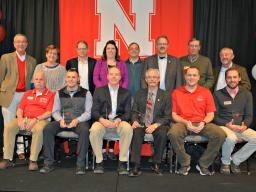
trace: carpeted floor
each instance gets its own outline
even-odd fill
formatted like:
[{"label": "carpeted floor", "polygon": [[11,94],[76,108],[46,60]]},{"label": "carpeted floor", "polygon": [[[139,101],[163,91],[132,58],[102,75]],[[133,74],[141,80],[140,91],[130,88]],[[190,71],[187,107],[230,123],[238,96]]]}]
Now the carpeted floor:
[{"label": "carpeted floor", "polygon": [[[250,162],[252,174],[249,177],[245,172],[239,176],[224,176],[217,173],[213,176],[209,177],[204,176],[200,176],[198,172],[193,167],[188,176],[179,176],[174,174],[170,174],[166,169],[163,176],[157,176],[152,173],[151,172],[148,164],[146,162],[143,171],[143,175],[137,178],[130,178],[126,176],[118,176],[115,170],[117,163],[112,161],[107,161],[105,164],[106,169],[104,175],[95,175],[90,168],[87,172],[86,175],[80,176],[75,175],[75,158],[63,159],[55,171],[45,175],[38,172],[29,172],[24,162],[17,162],[18,165],[14,168],[10,168],[0,172],[0,191],[14,192],[14,191],[45,192],[115,192],[156,192],[175,191],[173,192],[185,191],[208,192],[212,191],[221,192],[239,192],[256,191],[256,159],[251,159]],[[244,164],[243,171],[246,168]]]}]

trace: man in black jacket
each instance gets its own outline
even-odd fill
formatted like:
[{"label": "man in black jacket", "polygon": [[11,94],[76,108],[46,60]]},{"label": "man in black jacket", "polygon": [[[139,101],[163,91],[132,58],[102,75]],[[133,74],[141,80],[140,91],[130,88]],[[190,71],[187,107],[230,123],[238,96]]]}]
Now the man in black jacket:
[{"label": "man in black jacket", "polygon": [[88,46],[87,42],[83,41],[78,41],[77,44],[77,52],[78,56],[77,58],[73,58],[67,61],[66,65],[66,69],[67,71],[72,68],[75,68],[78,73],[79,73],[80,79],[80,86],[83,88],[89,90],[93,95],[95,88],[95,86],[93,82],[93,75],[94,67],[96,63],[96,60],[90,57],[88,57]]},{"label": "man in black jacket", "polygon": [[138,176],[141,174],[140,167],[140,154],[142,145],[144,138],[145,133],[149,134],[153,134],[154,140],[154,146],[153,165],[152,169],[156,174],[161,175],[161,170],[160,168],[161,160],[166,143],[167,135],[167,131],[169,127],[171,110],[169,94],[160,89],[159,89],[158,85],[160,80],[160,73],[158,69],[150,69],[146,71],[145,79],[149,88],[139,90],[134,99],[132,111],[132,126],[134,134],[133,133],[132,150],[132,156],[131,160],[134,166],[129,176]]},{"label": "man in black jacket", "polygon": [[96,89],[93,98],[92,117],[95,121],[92,126],[90,130],[90,140],[94,153],[96,157],[96,165],[94,173],[104,173],[103,166],[102,161],[103,163],[102,148],[103,138],[106,132],[113,132],[118,134],[120,138],[119,146],[120,150],[119,157],[119,163],[118,174],[128,174],[126,167],[126,163],[128,160],[127,156],[131,141],[133,132],[131,127],[129,123],[130,119],[131,103],[131,96],[129,91],[120,87],[119,82],[121,78],[120,70],[114,66],[108,70],[107,80],[108,78],[108,85]]}]

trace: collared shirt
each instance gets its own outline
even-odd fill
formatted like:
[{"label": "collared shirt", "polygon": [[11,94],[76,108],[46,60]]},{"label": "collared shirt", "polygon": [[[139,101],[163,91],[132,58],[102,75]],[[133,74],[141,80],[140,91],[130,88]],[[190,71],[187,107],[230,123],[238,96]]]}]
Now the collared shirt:
[{"label": "collared shirt", "polygon": [[196,62],[199,57],[199,55],[188,55],[188,60],[192,63]]},{"label": "collared shirt", "polygon": [[[225,73],[228,68],[222,66],[220,70],[217,83],[216,87],[216,91],[221,89],[225,88],[227,84],[226,83],[225,77]],[[231,63],[231,66],[230,64],[229,68],[232,67],[233,63]]]},{"label": "collared shirt", "polygon": [[141,77],[142,70],[143,68],[144,62],[141,60],[140,59],[133,64],[129,59],[125,61],[128,71],[128,82],[129,80],[128,86],[128,90],[132,93],[130,94],[134,97],[139,89],[140,89]]},{"label": "collared shirt", "polygon": [[47,89],[44,90],[41,94],[37,94],[35,89],[25,92],[22,98],[18,108],[22,109],[23,111],[23,117],[34,118],[38,117],[39,116],[48,111],[49,112],[53,111],[52,110],[54,99],[54,93],[51,92]]},{"label": "collared shirt", "polygon": [[214,100],[212,95],[210,91],[207,89],[203,87],[198,85],[196,89],[192,92],[189,92],[185,87],[185,86],[180,87],[174,90],[172,94],[172,112],[176,113],[183,118],[192,122],[199,122],[203,121],[207,113],[214,112],[216,111]]},{"label": "collared shirt", "polygon": [[[79,122],[82,122],[87,121],[91,119],[91,111],[93,100],[92,101],[92,96],[90,92],[91,91],[87,91],[86,96],[85,103],[84,105],[85,109],[84,113],[83,113],[78,117],[77,118]],[[56,92],[54,100],[53,111],[52,115],[55,120],[58,121],[62,120],[63,118],[62,114],[61,113],[61,105],[60,101],[59,92]],[[73,96],[78,90],[78,89],[72,92],[69,91],[69,93],[70,97],[74,97]]]},{"label": "collared shirt", "polygon": [[109,119],[113,119],[116,117],[117,103],[117,99],[119,86],[117,89],[113,89],[113,87],[112,87],[108,84],[109,89],[110,93],[111,101],[111,106],[112,110],[110,114],[108,115]]},{"label": "collared shirt", "polygon": [[[152,124],[153,120],[153,114],[155,105],[156,95],[157,97],[157,92],[158,88],[157,88],[154,90],[153,90],[152,94],[153,92],[152,99],[152,104],[151,115],[150,118],[151,116],[150,121]],[[146,123],[146,115],[148,111],[146,107],[146,112],[144,116],[144,123]],[[147,99],[148,100],[150,96],[150,94],[151,92],[148,90]]]},{"label": "collared shirt", "polygon": [[166,70],[167,66],[167,56],[166,54],[165,58],[161,59],[160,59],[158,55],[158,65],[160,73],[160,89],[165,90],[166,90],[165,83]]},{"label": "collared shirt", "polygon": [[88,75],[88,59],[86,59],[83,63],[78,57],[78,70],[80,78],[80,86],[85,89],[89,90]]},{"label": "collared shirt", "polygon": [[230,89],[227,85],[226,88],[226,89],[230,96],[234,99],[238,92],[239,91],[239,87],[238,86],[234,89]]},{"label": "collared shirt", "polygon": [[26,57],[26,51],[24,55],[20,56],[20,55],[16,50],[16,54],[22,62],[25,61]]}]

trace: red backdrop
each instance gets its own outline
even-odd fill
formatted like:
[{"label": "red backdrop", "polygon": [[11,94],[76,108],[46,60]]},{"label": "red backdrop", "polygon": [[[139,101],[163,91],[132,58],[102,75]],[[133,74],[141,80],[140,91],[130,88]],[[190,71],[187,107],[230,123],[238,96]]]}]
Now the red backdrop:
[{"label": "red backdrop", "polygon": [[[101,38],[100,24],[102,15],[96,11],[100,2],[111,2],[107,0],[78,0],[74,1],[66,0],[59,0],[60,12],[60,41],[61,63],[65,65],[66,60],[76,56],[76,42],[79,40],[86,40],[89,45],[89,55],[93,57],[95,56],[96,50],[95,41]],[[193,0],[153,0],[154,6],[154,12],[150,16],[151,25],[147,26],[150,28],[150,35],[149,40],[153,42],[152,50],[154,53],[154,41],[158,35],[162,34],[167,35],[170,41],[169,50],[169,54],[174,55],[178,57],[187,54],[187,42],[192,36],[193,8],[192,10]],[[131,14],[131,5],[137,1],[135,0],[116,0],[124,12],[124,14],[131,23],[131,25],[135,25],[136,19],[136,14]],[[110,26],[110,28],[115,34],[115,40],[120,41],[119,47],[122,60],[128,58],[127,51],[127,43],[123,40],[122,35],[118,32],[114,32],[116,27]]]}]

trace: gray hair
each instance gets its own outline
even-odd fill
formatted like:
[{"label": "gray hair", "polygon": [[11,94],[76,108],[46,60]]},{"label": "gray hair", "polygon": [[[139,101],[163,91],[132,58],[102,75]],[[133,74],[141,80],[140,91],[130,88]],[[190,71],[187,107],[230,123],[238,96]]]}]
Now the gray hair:
[{"label": "gray hair", "polygon": [[145,77],[148,78],[148,73],[152,71],[154,71],[158,77],[160,77],[160,73],[159,69],[149,68],[151,69],[148,69],[145,73]]}]

